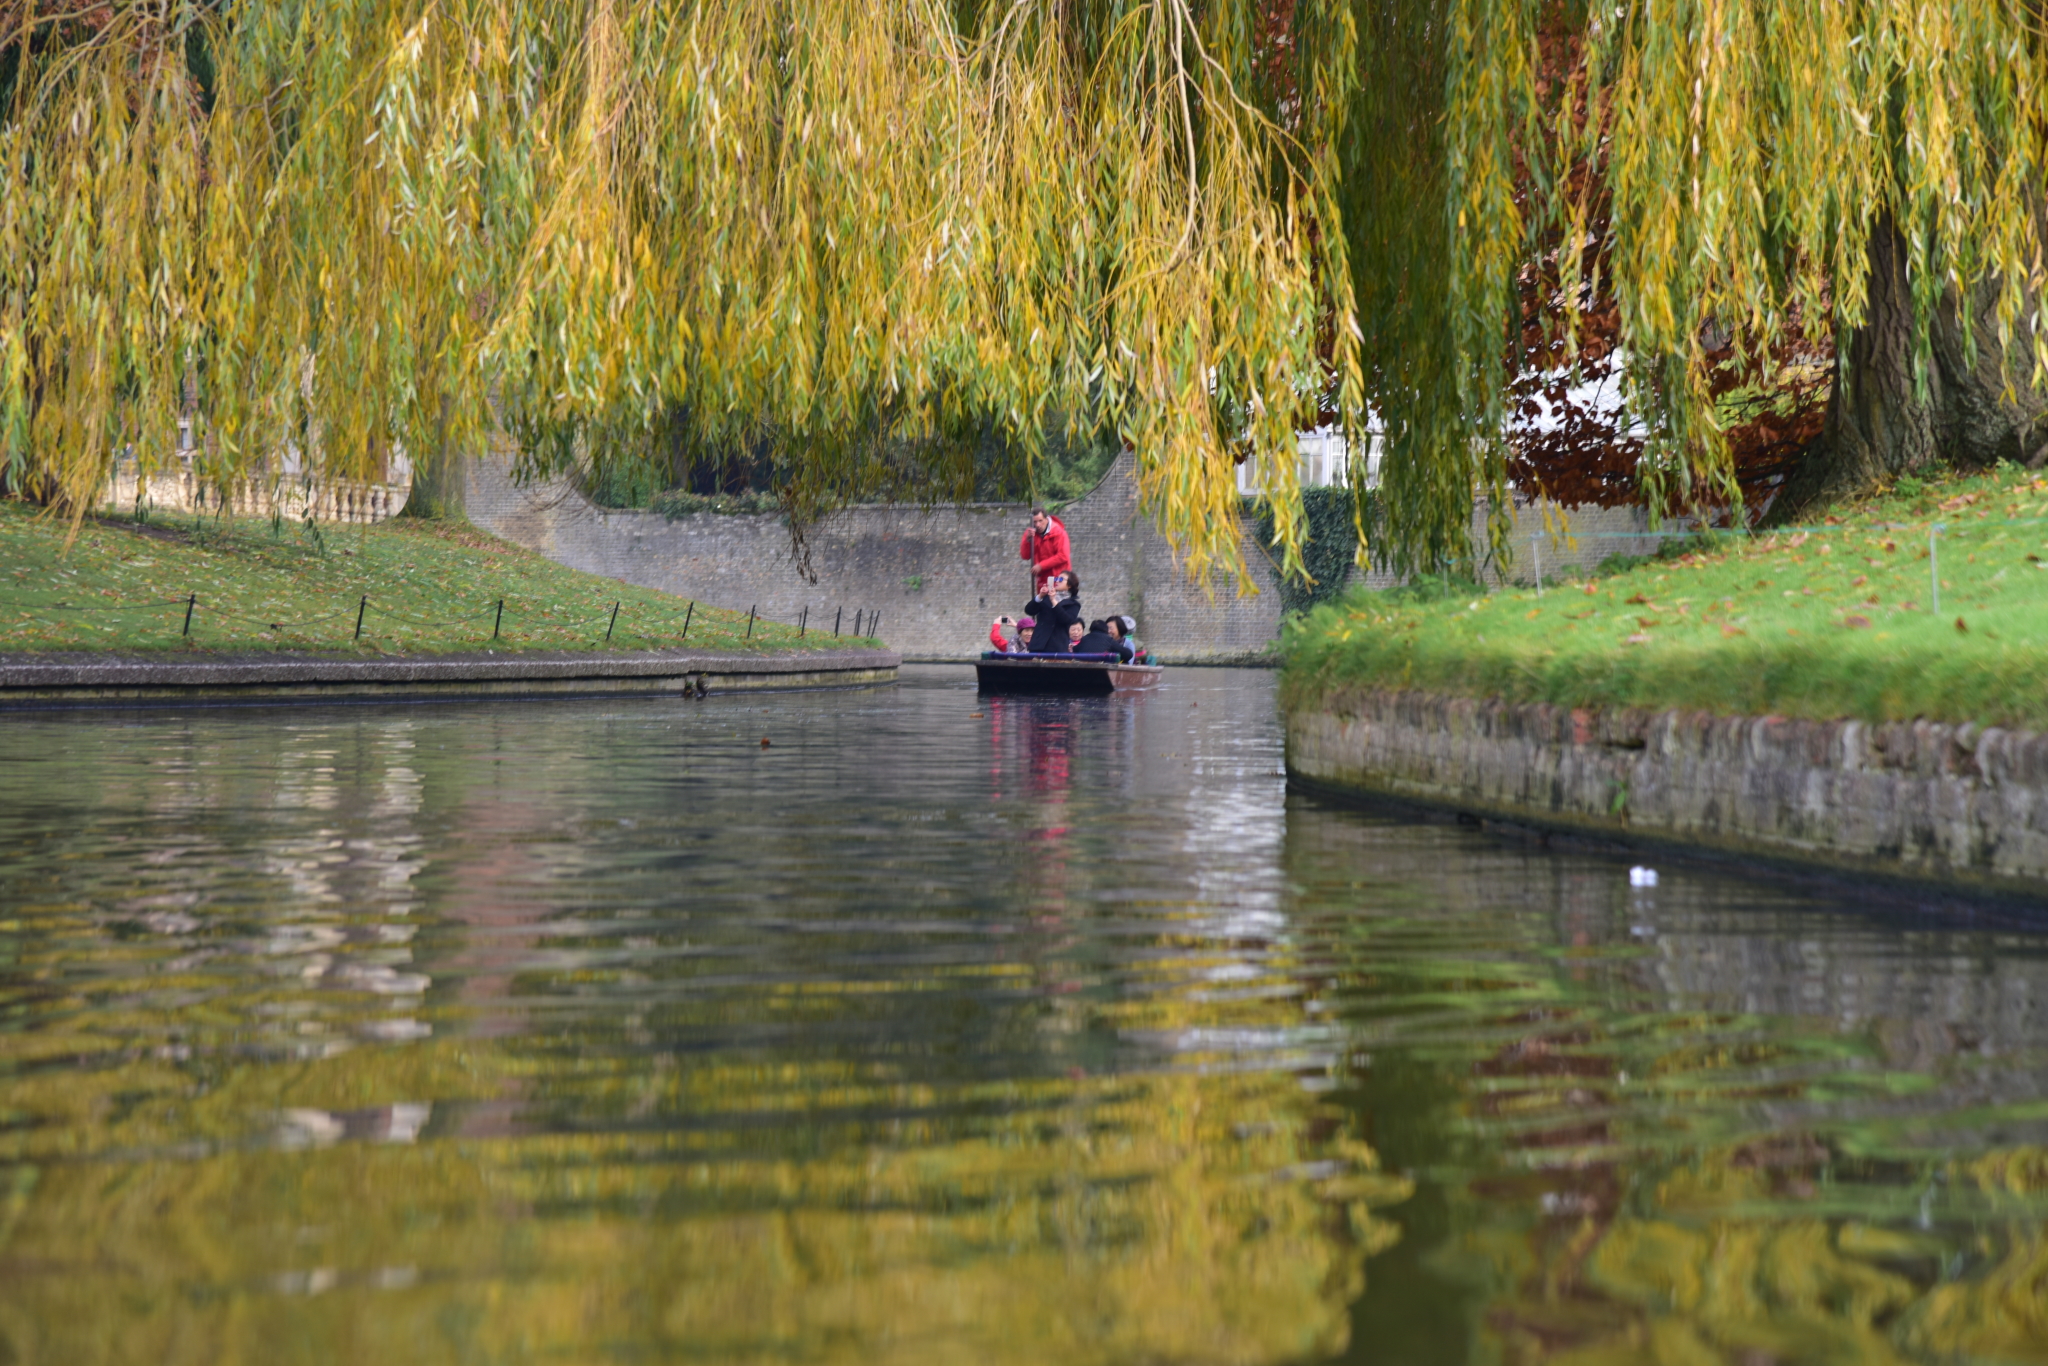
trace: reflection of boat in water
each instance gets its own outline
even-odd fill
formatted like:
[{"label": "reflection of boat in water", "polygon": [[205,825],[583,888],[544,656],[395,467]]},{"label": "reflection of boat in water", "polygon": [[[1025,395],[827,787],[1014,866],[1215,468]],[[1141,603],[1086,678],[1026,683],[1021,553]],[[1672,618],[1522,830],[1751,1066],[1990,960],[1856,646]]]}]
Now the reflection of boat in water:
[{"label": "reflection of boat in water", "polygon": [[1125,663],[1108,656],[1038,655],[1006,655],[988,651],[977,663],[978,688],[986,693],[1091,696],[1150,689],[1157,686],[1164,671],[1162,666]]}]

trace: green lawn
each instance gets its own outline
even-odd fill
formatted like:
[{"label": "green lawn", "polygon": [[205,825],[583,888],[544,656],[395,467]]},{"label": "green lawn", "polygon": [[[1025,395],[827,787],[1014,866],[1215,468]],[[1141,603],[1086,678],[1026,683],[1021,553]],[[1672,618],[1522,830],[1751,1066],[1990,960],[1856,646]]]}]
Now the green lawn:
[{"label": "green lawn", "polygon": [[[682,645],[725,652],[879,644],[832,636],[829,619],[799,640],[796,626],[758,621],[747,639],[747,616],[577,571],[472,529],[398,520],[366,528],[325,528],[317,536],[292,523],[276,531],[267,520],[161,518],[150,524],[89,520],[67,549],[68,525],[20,502],[0,501],[0,652],[101,651],[126,653],[287,651],[369,655],[604,648],[614,602],[620,606],[609,649],[627,651]],[[186,604],[195,596],[187,635]]]},{"label": "green lawn", "polygon": [[[1573,705],[1703,709],[1721,713],[1896,720],[1919,718],[2048,729],[2048,482],[2008,466],[1989,474],[1925,485],[1916,480],[1799,528],[1752,537],[1719,534],[1589,580],[1490,593],[1422,588],[1377,592],[1358,590],[1294,623],[1287,634],[1286,696],[1296,704],[1346,686],[1421,689]],[[1928,533],[1939,522],[1940,611],[1933,610]]]}]

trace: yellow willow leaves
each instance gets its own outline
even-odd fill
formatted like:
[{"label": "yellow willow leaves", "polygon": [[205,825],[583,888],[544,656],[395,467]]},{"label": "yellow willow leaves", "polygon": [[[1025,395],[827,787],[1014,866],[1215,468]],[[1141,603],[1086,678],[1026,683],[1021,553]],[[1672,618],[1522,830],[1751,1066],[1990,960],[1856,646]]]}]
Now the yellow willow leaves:
[{"label": "yellow willow leaves", "polygon": [[[1867,304],[1867,247],[1871,233],[1895,222],[1906,241],[1916,303],[1924,325],[1943,293],[1993,275],[2004,283],[1996,322],[2008,342],[2022,326],[2034,333],[2020,353],[2048,358],[2027,294],[2042,283],[2037,222],[2044,164],[2039,118],[2044,57],[2034,20],[2017,0],[1891,0],[1854,6],[1827,0],[1647,0],[1587,28],[1590,97],[1611,116],[1604,133],[1615,205],[1614,282],[1623,310],[1623,337],[1634,354],[1669,358],[1656,391],[1636,394],[1678,478],[1721,475],[1719,440],[1705,386],[1704,330],[1711,320],[1752,346],[1782,329],[1795,304],[1811,328],[1823,325],[1831,297],[1841,326],[1859,325]],[[1574,150],[1597,133],[1589,122]]]},{"label": "yellow willow leaves", "polygon": [[638,458],[678,412],[709,443],[777,434],[790,506],[802,516],[876,489],[883,444],[915,451],[927,490],[958,484],[958,455],[932,436],[990,421],[1029,450],[1056,420],[1108,428],[1133,445],[1146,508],[1185,551],[1191,571],[1244,570],[1236,548],[1236,459],[1259,461],[1285,557],[1298,564],[1294,440],[1335,386],[1349,413],[1361,395],[1348,272],[1334,225],[1332,136],[1350,80],[1348,9],[1328,0],[1296,6],[1295,34],[1311,39],[1282,109],[1258,79],[1272,59],[1270,17],[1254,4],[1155,0],[951,7],[920,0],[835,4],[789,0],[349,0],[213,11],[166,4],[124,6],[99,30],[48,29],[5,99],[0,224],[0,452],[16,485],[41,483],[75,512],[94,498],[117,451],[160,466],[188,387],[209,480],[276,479],[291,456],[328,478],[385,473],[396,449],[427,465],[482,442],[499,421],[519,435],[529,470]]},{"label": "yellow willow leaves", "polygon": [[[185,348],[198,321],[194,295],[198,249],[190,235],[164,225],[191,221],[198,186],[196,132],[186,111],[194,95],[182,63],[140,60],[118,65],[58,61],[25,118],[0,125],[0,440],[8,455],[17,450],[106,452],[116,441],[170,443],[179,408],[179,366],[160,362]],[[66,498],[89,497],[98,491],[104,459],[42,461],[39,468]],[[66,362],[50,364],[51,348],[62,347]],[[137,24],[138,44],[154,36]]]},{"label": "yellow willow leaves", "polygon": [[2048,163],[2041,117],[2045,53],[2036,6],[2017,0],[1636,0],[1614,5],[1550,7],[1527,0],[1382,1],[1360,7],[1356,107],[1344,128],[1348,174],[1342,190],[1370,393],[1387,429],[1386,513],[1398,556],[1449,558],[1474,485],[1499,489],[1504,332],[1521,324],[1509,287],[1514,271],[1549,244],[1564,243],[1562,309],[1587,305],[1594,282],[1579,278],[1579,254],[1595,217],[1587,182],[1570,171],[1592,165],[1611,196],[1610,280],[1619,315],[1628,408],[1650,439],[1644,474],[1652,492],[1684,497],[1729,475],[1708,384],[1705,335],[1724,330],[1750,355],[1796,322],[1813,332],[1859,326],[1867,312],[1870,235],[1895,226],[1905,240],[1924,368],[1930,319],[1945,294],[1973,307],[1972,285],[1995,280],[1992,326],[2024,385],[2048,362],[2048,331],[2033,299],[2045,280],[2039,215]]}]

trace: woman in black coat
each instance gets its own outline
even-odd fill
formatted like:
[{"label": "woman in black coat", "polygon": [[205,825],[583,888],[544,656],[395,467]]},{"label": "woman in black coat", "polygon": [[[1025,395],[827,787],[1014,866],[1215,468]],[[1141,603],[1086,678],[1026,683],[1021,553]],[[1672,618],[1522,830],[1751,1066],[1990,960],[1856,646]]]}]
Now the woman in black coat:
[{"label": "woman in black coat", "polygon": [[1069,648],[1069,628],[1083,617],[1078,595],[1079,587],[1078,575],[1063,573],[1051,577],[1049,590],[1031,601],[1024,613],[1033,618],[1035,625],[1029,644],[1032,653],[1066,653]]}]

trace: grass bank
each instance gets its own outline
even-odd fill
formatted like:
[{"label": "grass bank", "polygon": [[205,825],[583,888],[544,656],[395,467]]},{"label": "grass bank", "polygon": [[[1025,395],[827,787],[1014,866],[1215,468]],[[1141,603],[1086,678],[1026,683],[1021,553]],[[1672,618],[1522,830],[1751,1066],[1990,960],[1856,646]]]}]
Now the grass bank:
[{"label": "grass bank", "polygon": [[[1592,579],[1481,594],[1473,586],[1425,585],[1380,593],[1360,590],[1292,622],[1286,637],[1285,697],[1296,706],[1341,686],[1414,689],[1581,706],[1705,709],[1719,713],[1883,720],[1933,719],[2048,730],[2048,483],[2008,465],[1986,475],[1929,483],[1907,479],[1884,495],[1838,509],[1806,526],[1758,536],[1716,535],[1673,546],[1654,559],[1618,564]],[[1940,582],[1938,612],[1930,563],[1930,533]]]},{"label": "grass bank", "polygon": [[582,649],[624,651],[684,645],[718,651],[781,651],[879,644],[812,629],[800,639],[796,626],[756,621],[749,636],[746,615],[577,571],[475,530],[400,520],[362,528],[274,529],[268,520],[89,521],[67,549],[68,526],[18,502],[0,501],[0,652],[102,651],[124,653],[289,651],[352,655]]}]

